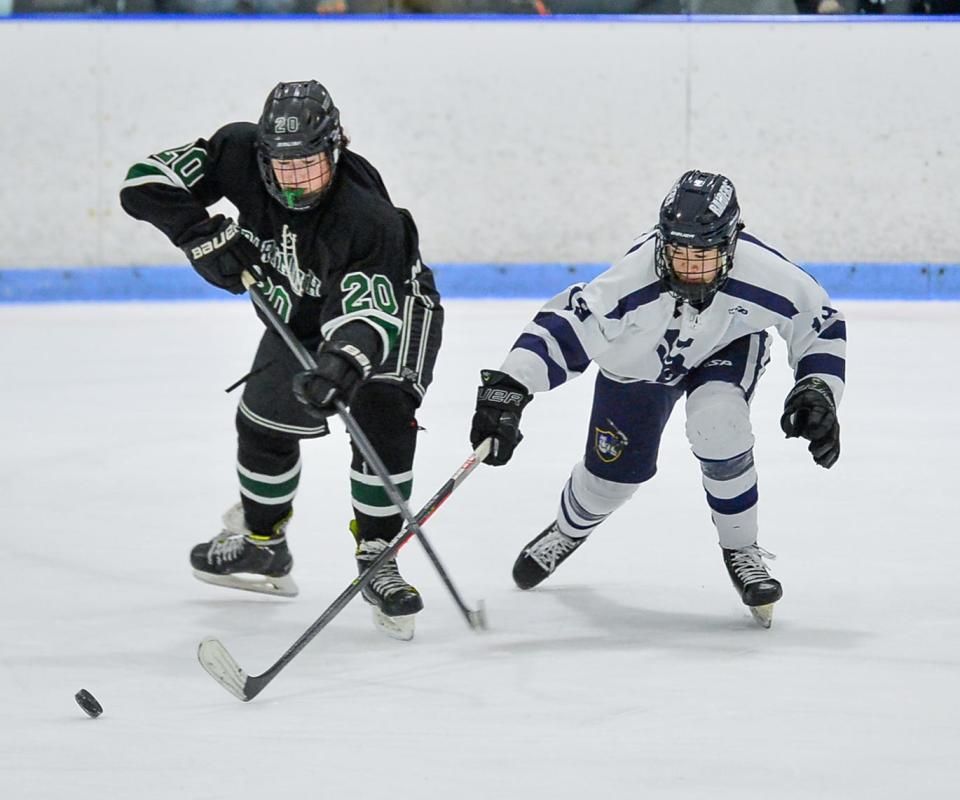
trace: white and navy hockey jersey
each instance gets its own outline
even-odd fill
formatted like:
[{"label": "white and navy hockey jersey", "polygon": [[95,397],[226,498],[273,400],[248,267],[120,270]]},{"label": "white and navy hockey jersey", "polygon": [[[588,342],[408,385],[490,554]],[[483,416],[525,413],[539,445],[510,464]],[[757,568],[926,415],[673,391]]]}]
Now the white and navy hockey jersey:
[{"label": "white and navy hockey jersey", "polygon": [[[775,327],[787,344],[789,361],[796,379],[815,375],[828,383],[838,404],[844,389],[846,332],[844,318],[815,279],[777,252],[746,232],[740,234],[730,274],[708,307],[699,312],[686,303],[681,304],[663,287],[654,269],[655,233],[649,232],[639,237],[623,258],[591,282],[573,285],[549,301],[519,336],[500,369],[534,392],[547,391],[584,372],[593,361],[607,378],[622,382],[638,381],[678,385],[690,370],[706,362],[713,354],[739,338]],[[769,337],[758,337],[760,347],[769,347]]]}]

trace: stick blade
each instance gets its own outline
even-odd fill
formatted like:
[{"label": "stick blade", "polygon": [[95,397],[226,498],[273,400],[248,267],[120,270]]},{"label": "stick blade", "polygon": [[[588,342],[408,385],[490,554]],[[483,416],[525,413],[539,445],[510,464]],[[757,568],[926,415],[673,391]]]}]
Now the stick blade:
[{"label": "stick blade", "polygon": [[476,631],[488,630],[486,610],[483,600],[479,600],[477,610],[468,610],[468,622],[471,628]]},{"label": "stick blade", "polygon": [[219,640],[213,637],[209,637],[200,642],[198,649],[198,659],[201,665],[220,685],[240,700],[246,702],[252,698],[245,692],[248,676]]}]

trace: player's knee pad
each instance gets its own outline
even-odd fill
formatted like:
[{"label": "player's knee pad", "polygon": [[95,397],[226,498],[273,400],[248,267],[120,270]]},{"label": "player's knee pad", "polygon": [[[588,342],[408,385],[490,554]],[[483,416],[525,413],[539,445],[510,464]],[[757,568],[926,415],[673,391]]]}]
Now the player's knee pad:
[{"label": "player's knee pad", "polygon": [[592,514],[609,514],[629,499],[636,491],[639,485],[634,483],[621,483],[608,480],[592,474],[581,461],[573,469],[569,484],[570,492],[577,502],[585,510]]},{"label": "player's knee pad", "polygon": [[[357,392],[350,405],[351,413],[391,473],[409,470],[413,462],[418,426],[415,416],[417,401],[412,395],[395,385],[378,381],[371,381],[363,384]],[[354,445],[354,468],[358,469],[362,456]]]},{"label": "player's knee pad", "polygon": [[697,458],[713,461],[722,461],[747,452],[753,447],[754,441],[749,413],[749,405],[741,389],[736,385],[715,381],[704,384],[689,395],[686,404],[686,435]]},{"label": "player's knee pad", "polygon": [[270,475],[284,472],[290,469],[299,461],[300,451],[298,438],[268,430],[251,422],[244,416],[238,412],[236,419],[236,426],[238,437],[238,462],[247,469]]},{"label": "player's knee pad", "polygon": [[391,431],[398,427],[410,428],[414,418],[417,406],[415,398],[408,392],[395,385],[382,381],[368,381],[360,386],[352,400],[350,410],[357,422],[363,425],[368,436],[372,436],[384,431]]}]

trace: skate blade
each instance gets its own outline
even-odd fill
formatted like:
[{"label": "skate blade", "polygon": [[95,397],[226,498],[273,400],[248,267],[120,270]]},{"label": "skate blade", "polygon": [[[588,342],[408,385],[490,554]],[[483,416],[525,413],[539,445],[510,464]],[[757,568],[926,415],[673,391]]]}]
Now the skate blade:
[{"label": "skate blade", "polygon": [[299,589],[291,576],[274,577],[242,573],[227,575],[214,575],[197,570],[193,570],[194,577],[203,582],[215,585],[247,591],[286,597],[294,597],[298,595]]},{"label": "skate blade", "polygon": [[751,614],[756,622],[764,628],[769,629],[772,623],[774,604],[761,605],[763,606],[748,607]]},{"label": "skate blade", "polygon": [[373,622],[376,627],[392,638],[402,641],[409,641],[414,638],[415,628],[415,614],[400,616],[388,616],[375,606],[371,608]]}]

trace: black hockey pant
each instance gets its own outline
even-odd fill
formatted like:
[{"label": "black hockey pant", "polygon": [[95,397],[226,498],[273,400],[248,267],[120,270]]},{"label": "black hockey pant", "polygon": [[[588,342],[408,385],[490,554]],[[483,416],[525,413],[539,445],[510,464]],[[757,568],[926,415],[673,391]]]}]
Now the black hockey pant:
[{"label": "black hockey pant", "polygon": [[[300,440],[327,435],[327,423],[310,415],[292,393],[292,378],[301,368],[279,336],[268,330],[263,336],[237,412],[238,452],[237,467],[246,524],[255,533],[268,534],[290,514],[300,480]],[[418,427],[415,415],[425,389],[429,385],[441,335],[442,311],[435,309],[424,325],[417,325],[419,335],[406,340],[424,342],[408,359],[402,351],[388,362],[389,366],[359,387],[349,409],[385,465],[405,500],[411,495],[413,476],[412,471]],[[401,529],[402,517],[388,498],[382,482],[367,465],[353,442],[350,473],[351,499],[360,539],[390,539]]]}]

